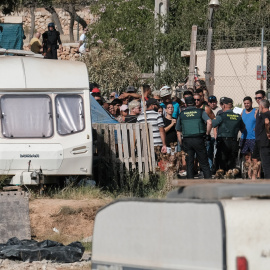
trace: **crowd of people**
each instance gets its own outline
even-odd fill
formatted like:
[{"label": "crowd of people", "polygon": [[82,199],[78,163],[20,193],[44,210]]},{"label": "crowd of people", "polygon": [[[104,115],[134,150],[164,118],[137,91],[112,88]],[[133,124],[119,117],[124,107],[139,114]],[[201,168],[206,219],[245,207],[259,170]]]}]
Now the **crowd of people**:
[{"label": "crowd of people", "polygon": [[248,178],[257,179],[262,177],[270,179],[270,131],[269,124],[270,120],[269,103],[263,90],[256,91],[255,96],[258,108],[253,108],[252,98],[248,96],[243,99],[244,108],[241,115],[233,111],[233,100],[228,97],[221,97],[218,103],[216,96],[209,94],[203,81],[196,81],[194,88],[189,88],[184,91],[182,99],[172,96],[171,86],[164,86],[159,90],[151,91],[150,85],[142,85],[141,96],[133,86],[129,86],[124,93],[118,96],[116,92],[112,92],[108,99],[102,97],[98,87],[92,88],[92,95],[100,105],[120,123],[144,123],[146,118],[148,123],[153,126],[153,140],[155,146],[161,146],[161,153],[171,153],[171,144],[177,145],[176,150],[184,152],[181,169],[178,173],[180,177],[192,178],[196,176],[200,178],[210,178],[214,175],[223,175],[228,173],[236,177],[240,177],[240,171],[235,168],[239,160],[239,148],[242,159],[242,165],[246,168],[242,170]]}]

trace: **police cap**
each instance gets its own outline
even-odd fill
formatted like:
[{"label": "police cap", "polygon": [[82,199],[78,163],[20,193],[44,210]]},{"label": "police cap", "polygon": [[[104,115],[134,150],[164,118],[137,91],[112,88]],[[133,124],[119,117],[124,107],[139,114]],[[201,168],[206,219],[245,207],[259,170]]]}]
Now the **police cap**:
[{"label": "police cap", "polygon": [[194,100],[193,96],[189,96],[185,98],[185,101],[186,105],[194,105],[195,103],[195,98]]},{"label": "police cap", "polygon": [[233,100],[230,98],[226,97],[222,97],[221,99],[220,97],[220,102],[221,106],[223,104],[233,104]]}]

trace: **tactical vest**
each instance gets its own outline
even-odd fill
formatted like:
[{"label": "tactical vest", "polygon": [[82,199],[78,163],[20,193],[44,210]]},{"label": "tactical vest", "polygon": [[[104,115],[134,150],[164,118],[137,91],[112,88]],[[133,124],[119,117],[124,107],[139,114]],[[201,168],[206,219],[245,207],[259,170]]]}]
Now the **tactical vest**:
[{"label": "tactical vest", "polygon": [[220,125],[218,127],[218,137],[236,138],[240,129],[241,121],[241,116],[237,114],[236,114],[231,111],[232,112],[225,112],[219,115],[222,119],[222,121]]},{"label": "tactical vest", "polygon": [[203,119],[202,118],[203,110],[198,108],[188,108],[181,112],[180,117],[181,124],[182,128],[182,133],[183,137],[197,137],[205,135],[206,131],[206,125]]}]

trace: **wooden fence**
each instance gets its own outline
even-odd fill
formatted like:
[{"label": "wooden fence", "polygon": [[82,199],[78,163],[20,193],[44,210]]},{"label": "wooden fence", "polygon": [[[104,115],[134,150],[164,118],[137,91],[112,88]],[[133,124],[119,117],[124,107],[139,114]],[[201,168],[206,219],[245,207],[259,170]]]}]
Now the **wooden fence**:
[{"label": "wooden fence", "polygon": [[98,175],[99,180],[106,175],[105,168],[101,164],[107,163],[114,176],[118,175],[122,178],[124,174],[125,170],[129,171],[137,169],[140,175],[148,175],[152,166],[152,172],[155,172],[156,165],[152,126],[148,124],[149,134],[149,145],[150,149],[148,149],[146,130],[145,124],[133,123],[135,124],[128,123],[126,124],[94,124],[92,125],[94,136],[94,155],[97,159]]}]

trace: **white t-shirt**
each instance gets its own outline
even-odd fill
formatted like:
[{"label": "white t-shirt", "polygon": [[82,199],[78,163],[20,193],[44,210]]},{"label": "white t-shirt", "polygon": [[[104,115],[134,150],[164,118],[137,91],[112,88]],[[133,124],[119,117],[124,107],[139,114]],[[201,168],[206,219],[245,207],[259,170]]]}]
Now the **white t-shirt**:
[{"label": "white t-shirt", "polygon": [[85,53],[86,47],[85,49],[85,45],[86,35],[83,33],[80,37],[79,41],[82,41],[83,42],[79,49],[80,54],[81,53]]}]

